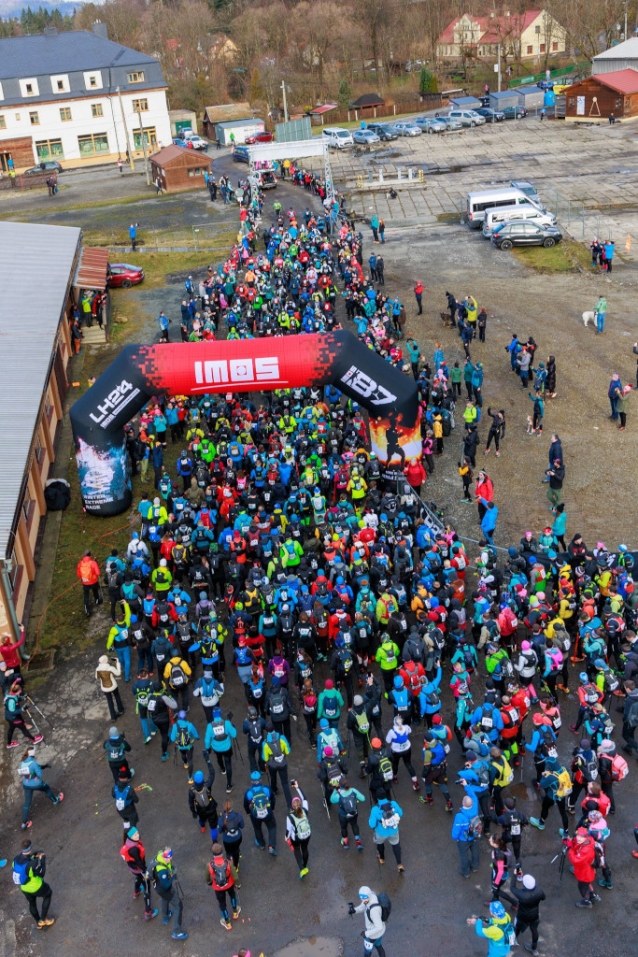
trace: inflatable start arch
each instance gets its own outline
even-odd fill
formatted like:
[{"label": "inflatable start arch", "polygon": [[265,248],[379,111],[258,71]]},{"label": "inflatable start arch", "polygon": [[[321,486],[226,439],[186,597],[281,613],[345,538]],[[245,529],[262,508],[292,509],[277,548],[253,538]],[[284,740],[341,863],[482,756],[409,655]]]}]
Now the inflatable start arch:
[{"label": "inflatable start arch", "polygon": [[330,383],[368,410],[372,448],[388,473],[401,469],[405,461],[422,454],[416,382],[387,363],[346,330],[332,333],[275,338],[125,347],[114,362],[70,410],[83,502],[88,513],[105,516],[117,514],[129,507],[132,497],[130,469],[123,428],[153,396],[165,393],[185,395],[266,391]]}]

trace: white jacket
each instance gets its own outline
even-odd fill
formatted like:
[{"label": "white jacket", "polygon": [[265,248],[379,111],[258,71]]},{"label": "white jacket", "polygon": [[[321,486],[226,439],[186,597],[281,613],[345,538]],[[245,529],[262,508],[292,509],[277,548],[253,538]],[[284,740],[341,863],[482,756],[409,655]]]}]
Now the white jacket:
[{"label": "white jacket", "polygon": [[362,887],[359,892],[368,894],[369,898],[367,902],[362,902],[354,909],[358,913],[364,912],[365,924],[365,936],[370,940],[376,940],[380,938],[385,934],[386,926],[382,919],[381,912],[381,906],[378,901],[377,895],[366,887]]},{"label": "white jacket", "polygon": [[[100,681],[100,687],[103,692],[112,692],[117,689],[118,685],[115,678],[120,677],[122,673],[120,660],[118,659],[115,665],[110,664],[107,656],[105,655],[100,657],[98,666],[95,673],[95,677]],[[110,680],[110,685],[106,684],[104,680]],[[110,679],[105,678],[107,673],[110,675]]]}]

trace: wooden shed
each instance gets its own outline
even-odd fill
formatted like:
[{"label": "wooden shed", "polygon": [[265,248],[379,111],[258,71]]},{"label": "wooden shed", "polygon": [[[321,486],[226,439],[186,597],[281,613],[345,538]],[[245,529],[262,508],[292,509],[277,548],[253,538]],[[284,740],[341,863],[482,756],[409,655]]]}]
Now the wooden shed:
[{"label": "wooden shed", "polygon": [[172,145],[162,149],[150,157],[153,183],[159,178],[163,188],[167,193],[199,188],[205,185],[204,172],[209,166],[209,161],[206,155],[194,150],[179,146]]},{"label": "wooden shed", "polygon": [[590,76],[586,79],[569,87],[565,92],[565,120],[576,121],[607,120],[612,112],[615,118],[630,118],[638,115],[638,71],[628,68],[619,71]]},{"label": "wooden shed", "polygon": [[225,104],[220,104],[205,107],[203,118],[203,125],[204,135],[209,139],[215,140],[215,124],[241,119],[252,116],[250,102],[244,101]]}]

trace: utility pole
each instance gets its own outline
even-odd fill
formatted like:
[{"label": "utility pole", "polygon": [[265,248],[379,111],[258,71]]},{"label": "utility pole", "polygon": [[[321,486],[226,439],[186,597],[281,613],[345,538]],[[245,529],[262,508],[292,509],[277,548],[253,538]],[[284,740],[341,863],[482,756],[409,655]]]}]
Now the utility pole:
[{"label": "utility pole", "polygon": [[289,118],[288,114],[286,92],[286,88],[285,81],[282,80],[281,86],[283,95],[284,115],[285,122],[288,122]]},{"label": "utility pole", "polygon": [[130,168],[133,173],[135,169],[129,134],[124,111],[122,97],[119,85],[116,90],[118,96],[124,130],[125,138],[127,146],[127,150],[129,155]]},{"label": "utility pole", "polygon": [[628,38],[627,29],[628,31],[628,0],[624,0],[624,35],[623,39],[626,41]]},{"label": "utility pole", "polygon": [[148,166],[146,145],[144,131],[142,121],[142,115],[139,109],[137,113],[140,126],[140,133],[142,144],[143,153],[146,178],[146,184],[151,185],[149,166]]},{"label": "utility pole", "polygon": [[498,88],[498,92],[501,92],[501,46],[499,43],[498,48],[498,61],[497,59],[498,75],[497,82]]}]

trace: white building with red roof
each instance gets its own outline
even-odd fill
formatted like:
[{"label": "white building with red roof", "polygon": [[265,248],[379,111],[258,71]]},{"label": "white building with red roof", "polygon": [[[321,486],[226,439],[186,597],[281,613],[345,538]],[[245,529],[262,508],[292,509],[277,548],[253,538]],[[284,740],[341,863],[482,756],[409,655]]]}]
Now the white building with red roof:
[{"label": "white building with red roof", "polygon": [[466,13],[451,22],[437,40],[437,58],[442,59],[454,59],[468,57],[491,59],[496,57],[501,46],[501,56],[527,60],[538,59],[539,63],[549,57],[564,54],[566,50],[566,31],[551,14],[544,10],[532,10],[522,14],[506,12],[502,17],[492,13],[485,16],[476,16]]}]

